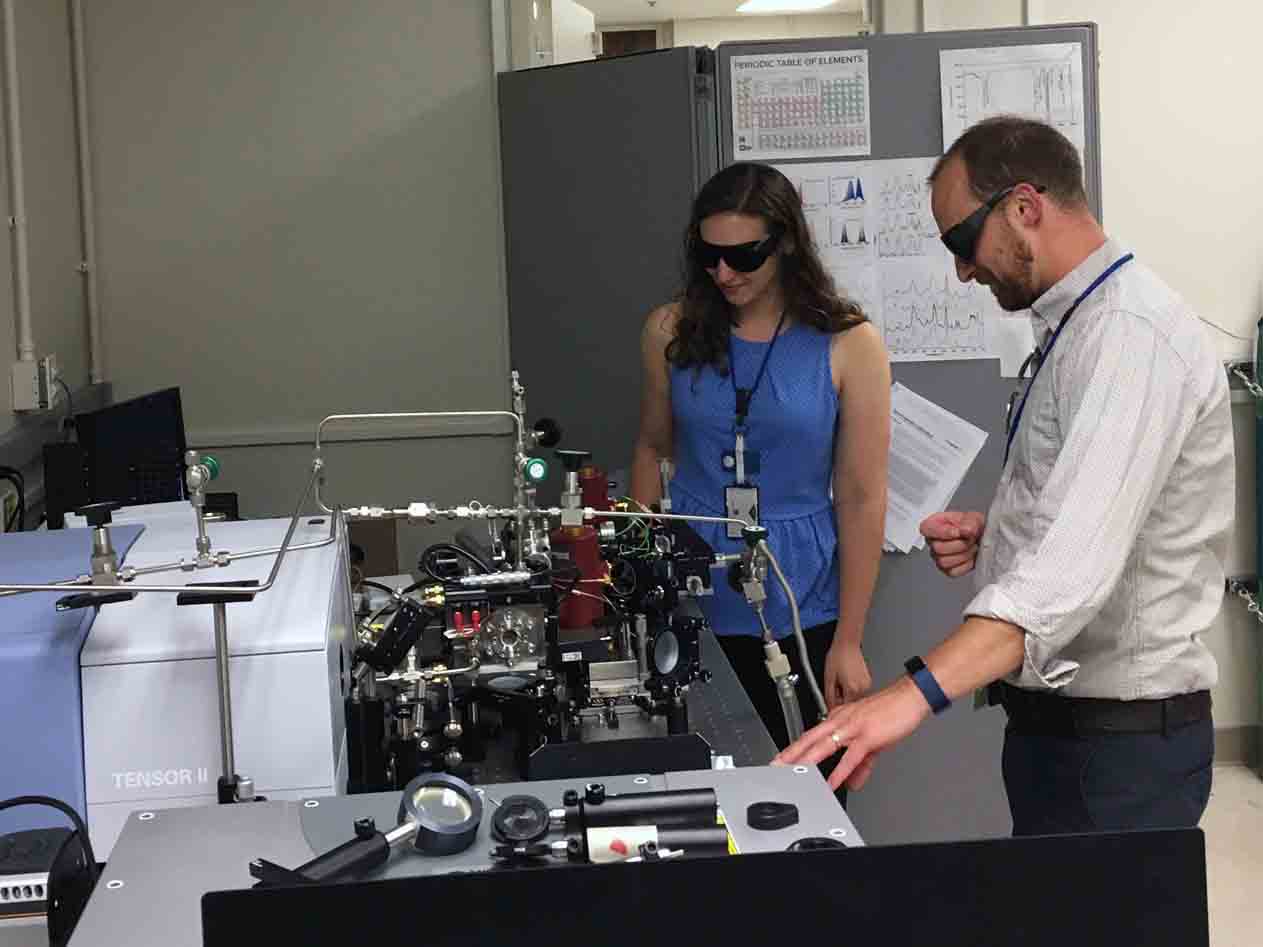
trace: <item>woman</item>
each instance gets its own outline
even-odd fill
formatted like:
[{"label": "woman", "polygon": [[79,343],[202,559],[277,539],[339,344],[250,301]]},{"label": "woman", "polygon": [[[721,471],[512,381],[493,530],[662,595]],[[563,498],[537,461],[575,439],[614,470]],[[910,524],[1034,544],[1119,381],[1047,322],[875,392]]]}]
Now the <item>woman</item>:
[{"label": "woman", "polygon": [[[730,508],[758,504],[758,518],[797,598],[811,663],[830,708],[862,696],[872,683],[860,646],[883,543],[890,420],[890,369],[880,334],[854,304],[838,296],[813,244],[796,190],[782,174],[766,165],[739,163],[722,170],[704,186],[695,201],[686,235],[686,284],[681,297],[649,314],[642,336],[644,371],[641,422],[632,468],[631,497],[648,505],[661,500],[659,459],[671,458],[676,468],[669,488],[674,512],[721,516]],[[723,649],[778,747],[788,743],[783,716],[764,662],[759,623],[743,597],[721,580],[702,605]],[[789,610],[778,583],[770,581],[765,615],[778,639],[793,634]],[[801,669],[798,649],[788,640],[781,645],[799,676],[799,697],[808,727],[818,715]],[[722,526],[703,523],[698,530],[717,552],[739,551],[743,545]]]}]

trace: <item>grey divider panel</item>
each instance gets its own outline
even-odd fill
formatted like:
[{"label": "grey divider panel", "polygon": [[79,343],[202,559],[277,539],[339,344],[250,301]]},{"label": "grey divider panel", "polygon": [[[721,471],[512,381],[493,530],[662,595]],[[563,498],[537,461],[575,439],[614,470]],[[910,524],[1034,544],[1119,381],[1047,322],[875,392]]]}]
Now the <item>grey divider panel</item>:
[{"label": "grey divider panel", "polygon": [[[629,466],[637,426],[640,377],[639,336],[647,313],[673,296],[680,279],[682,238],[695,189],[712,173],[715,159],[713,94],[696,95],[695,78],[699,50],[681,48],[631,56],[501,74],[499,83],[503,188],[512,366],[522,372],[530,417],[553,416],[563,425],[565,447],[590,450],[607,471]],[[555,462],[543,497],[556,494],[560,479]]]},{"label": "grey divider panel", "polygon": [[1014,28],[773,42],[724,43],[718,49],[717,78],[721,164],[732,163],[731,91],[728,83],[731,57],[772,53],[866,49],[869,53],[873,153],[852,160],[923,157],[943,152],[939,52],[945,50],[1078,42],[1082,45],[1086,132],[1084,163],[1088,199],[1099,218],[1101,213],[1098,69],[1098,49],[1095,23]]},{"label": "grey divider panel", "polygon": [[[869,49],[873,150],[864,160],[937,155],[943,152],[939,52],[944,49],[1073,42],[1082,43],[1086,129],[1085,167],[1089,199],[1100,214],[1096,27],[1079,25],[720,45],[717,68],[722,164],[731,162],[730,60],[734,56],[780,52]],[[1004,715],[998,707],[974,712],[967,697],[941,718],[930,720],[904,744],[883,754],[867,787],[849,798],[848,811],[870,844],[959,839],[1007,834],[1012,828],[999,769]],[[949,580],[939,574],[925,551],[909,555],[885,554],[866,630],[865,651],[877,688],[898,676],[907,657],[926,652],[954,627],[974,590],[972,578]],[[1001,470],[1004,443],[1003,409],[1016,381],[999,377],[998,361],[900,363],[894,367],[895,380],[989,432],[988,442],[956,496],[953,508],[986,511]]]}]

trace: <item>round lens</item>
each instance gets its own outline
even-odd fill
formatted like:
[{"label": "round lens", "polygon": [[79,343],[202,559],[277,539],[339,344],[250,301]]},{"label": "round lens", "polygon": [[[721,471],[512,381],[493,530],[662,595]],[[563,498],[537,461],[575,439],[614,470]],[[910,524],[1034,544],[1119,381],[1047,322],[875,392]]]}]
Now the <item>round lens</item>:
[{"label": "round lens", "polygon": [[424,814],[440,826],[453,826],[462,824],[471,818],[473,811],[469,800],[450,788],[438,785],[423,786],[414,792],[413,799],[417,811]]},{"label": "round lens", "polygon": [[665,630],[658,635],[654,647],[654,663],[659,674],[666,675],[674,672],[679,662],[680,650],[679,642],[673,631]]}]

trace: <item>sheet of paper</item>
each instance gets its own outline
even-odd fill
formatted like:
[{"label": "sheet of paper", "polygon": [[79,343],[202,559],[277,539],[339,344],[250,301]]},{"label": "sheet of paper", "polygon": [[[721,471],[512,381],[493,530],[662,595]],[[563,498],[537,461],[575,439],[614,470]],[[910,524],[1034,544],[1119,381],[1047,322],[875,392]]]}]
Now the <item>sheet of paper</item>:
[{"label": "sheet of paper", "polygon": [[1034,335],[1029,312],[1002,315],[988,322],[988,331],[990,335],[989,347],[1000,359],[1000,377],[1017,378],[1022,364],[1034,349]]},{"label": "sheet of paper", "polygon": [[1085,145],[1085,118],[1081,43],[1063,43],[971,49],[954,49],[940,51],[941,90],[944,152],[969,127],[982,119],[999,114],[1015,114],[1043,121],[1055,127],[1074,143],[1082,155]]},{"label": "sheet of paper", "polygon": [[805,216],[823,262],[841,294],[857,302],[881,332],[893,362],[991,358],[999,354],[997,342],[1011,343],[1013,336],[992,328],[1006,318],[988,289],[975,283],[960,284],[952,257],[942,245],[930,208],[928,178],[936,158],[925,158],[780,164],[776,167],[790,179],[802,197]]},{"label": "sheet of paper", "polygon": [[917,394],[897,382],[892,388],[892,423],[885,541],[901,552],[923,547],[924,542],[918,526],[928,516],[946,508],[988,438],[986,432]]},{"label": "sheet of paper", "polygon": [[871,153],[871,129],[868,50],[852,50],[770,54],[732,57],[730,83],[732,91],[733,160],[770,160],[832,156],[862,156]]}]

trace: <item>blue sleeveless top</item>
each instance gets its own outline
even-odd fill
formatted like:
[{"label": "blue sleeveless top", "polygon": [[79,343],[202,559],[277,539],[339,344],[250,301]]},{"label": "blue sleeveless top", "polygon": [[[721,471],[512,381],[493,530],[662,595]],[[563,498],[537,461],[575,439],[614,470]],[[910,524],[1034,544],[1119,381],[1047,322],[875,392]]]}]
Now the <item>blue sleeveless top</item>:
[{"label": "blue sleeveless top", "polygon": [[[838,398],[832,379],[829,353],[832,336],[796,322],[780,336],[750,407],[746,425],[746,451],[760,453],[760,472],[746,475],[759,488],[760,524],[769,530],[768,542],[797,598],[803,629],[837,619],[839,590],[835,511],[830,495]],[[724,516],[724,489],[736,483],[733,471],[723,469],[722,456],[734,449],[734,381],[709,364],[700,369],[669,366],[676,471],[670,486],[674,512]],[[715,594],[699,600],[716,635],[762,635],[757,618],[741,594],[728,587],[725,572],[713,573]],[[732,335],[733,369],[738,386],[751,387],[770,342],[751,342]],[[770,574],[765,618],[777,639],[793,633],[789,609],[778,581]],[[724,524],[691,524],[717,553],[741,552],[744,542],[727,538]]]}]

